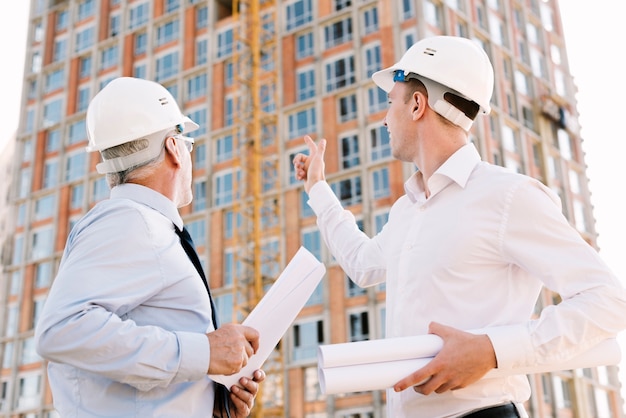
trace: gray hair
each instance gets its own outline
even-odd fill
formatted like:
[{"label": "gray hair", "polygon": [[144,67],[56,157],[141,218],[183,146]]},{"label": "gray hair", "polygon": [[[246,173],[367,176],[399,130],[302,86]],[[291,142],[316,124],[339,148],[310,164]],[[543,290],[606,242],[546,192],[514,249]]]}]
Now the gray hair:
[{"label": "gray hair", "polygon": [[[145,178],[154,172],[154,167],[164,159],[164,153],[162,148],[160,154],[147,161],[137,164],[119,172],[106,174],[107,182],[110,188],[139,179]],[[149,147],[149,139],[143,138],[112,147],[101,151],[101,155],[104,160],[108,160],[133,154]]]}]

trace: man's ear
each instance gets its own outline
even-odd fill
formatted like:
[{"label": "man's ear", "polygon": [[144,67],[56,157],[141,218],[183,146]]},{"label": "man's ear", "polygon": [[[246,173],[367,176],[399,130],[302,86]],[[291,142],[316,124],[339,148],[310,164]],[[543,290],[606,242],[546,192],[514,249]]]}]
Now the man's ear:
[{"label": "man's ear", "polygon": [[424,94],[419,91],[415,91],[412,96],[411,102],[411,111],[414,120],[420,119],[425,110],[426,102],[426,98]]},{"label": "man's ear", "polygon": [[172,137],[168,137],[165,141],[166,158],[170,159],[174,164],[179,165],[181,164],[181,155],[179,147],[177,145],[176,138]]}]

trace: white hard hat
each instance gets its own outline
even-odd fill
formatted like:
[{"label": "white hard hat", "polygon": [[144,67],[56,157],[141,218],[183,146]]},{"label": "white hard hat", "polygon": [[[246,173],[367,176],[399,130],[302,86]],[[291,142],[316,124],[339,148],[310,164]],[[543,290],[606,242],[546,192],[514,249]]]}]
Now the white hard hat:
[{"label": "white hard hat", "polygon": [[417,78],[425,84],[429,94],[429,106],[434,110],[468,131],[473,121],[445,100],[442,95],[447,91],[479,104],[481,114],[489,114],[491,109],[490,102],[494,86],[494,74],[492,65],[485,51],[475,42],[466,38],[451,36],[435,36],[422,39],[410,47],[398,62],[392,66],[377,72],[372,75],[373,80],[379,87],[388,92],[393,88],[397,71],[403,71],[406,78]]},{"label": "white hard hat", "polygon": [[[155,82],[143,79],[128,77],[120,77],[109,82],[91,101],[87,111],[86,124],[89,143],[86,149],[89,152],[100,151],[135,140],[145,138],[153,142],[163,141],[166,132],[173,131],[177,133],[190,132],[200,127],[188,117],[183,115],[171,93],[163,86]],[[105,164],[113,160],[104,161],[104,165],[98,167],[98,171],[102,173],[120,171],[147,160],[140,161],[143,157],[135,156],[131,164],[122,162],[123,157],[118,158],[118,164]]]}]

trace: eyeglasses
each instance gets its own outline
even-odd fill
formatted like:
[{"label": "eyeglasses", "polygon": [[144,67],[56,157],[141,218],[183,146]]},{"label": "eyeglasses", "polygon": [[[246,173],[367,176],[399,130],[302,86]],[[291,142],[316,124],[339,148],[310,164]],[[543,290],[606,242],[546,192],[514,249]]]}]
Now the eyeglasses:
[{"label": "eyeglasses", "polygon": [[194,142],[193,138],[182,135],[178,134],[180,135],[174,135],[173,137],[178,140],[182,140],[189,153],[191,153],[193,149]]}]

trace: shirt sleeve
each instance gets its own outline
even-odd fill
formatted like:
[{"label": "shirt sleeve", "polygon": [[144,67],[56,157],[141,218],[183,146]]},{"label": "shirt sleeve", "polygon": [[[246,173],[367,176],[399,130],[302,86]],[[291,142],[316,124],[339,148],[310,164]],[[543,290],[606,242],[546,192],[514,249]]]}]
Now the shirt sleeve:
[{"label": "shirt sleeve", "polygon": [[[79,226],[78,231],[70,236],[63,259],[36,328],[35,336],[38,354],[51,361],[67,364],[145,390],[185,381],[194,381],[206,377],[210,356],[208,339],[204,333],[184,332],[160,326],[157,310],[146,311],[146,304],[164,292],[167,284],[162,263],[170,261],[167,248],[163,249],[161,243],[138,210],[126,208],[118,208],[106,214],[106,219]],[[141,324],[127,314],[132,310],[144,312]],[[174,311],[163,310],[159,315],[176,315]]]},{"label": "shirt sleeve", "polygon": [[378,243],[381,237],[370,238],[358,228],[354,215],[349,211],[344,209],[328,184],[321,180],[310,189],[308,203],[317,215],[317,225],[326,244],[344,270],[353,281],[362,287],[367,287],[386,281],[386,265],[382,248]]},{"label": "shirt sleeve", "polygon": [[562,362],[586,351],[604,340],[615,336],[626,327],[626,292],[617,278],[599,256],[596,250],[584,240],[578,231],[572,227],[562,213],[559,201],[553,192],[537,181],[527,180],[510,190],[508,210],[503,218],[500,241],[503,256],[514,266],[521,268],[541,280],[545,287],[559,294],[562,300],[559,304],[545,307],[538,317],[525,324],[494,329],[489,335],[495,349],[499,368],[513,368]]}]

